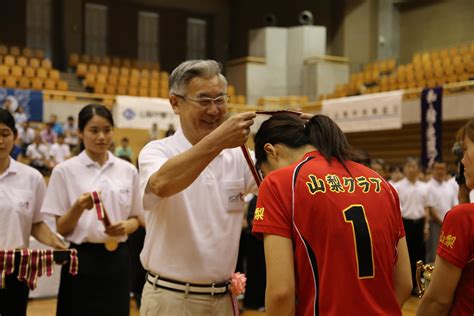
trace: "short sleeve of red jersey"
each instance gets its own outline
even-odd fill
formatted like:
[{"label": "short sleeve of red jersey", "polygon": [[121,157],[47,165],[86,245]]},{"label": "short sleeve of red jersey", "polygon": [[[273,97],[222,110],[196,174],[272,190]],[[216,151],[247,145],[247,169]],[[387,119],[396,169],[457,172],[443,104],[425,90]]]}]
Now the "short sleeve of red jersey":
[{"label": "short sleeve of red jersey", "polygon": [[471,258],[474,247],[474,204],[462,204],[451,209],[446,215],[444,220],[437,250],[438,255],[450,263],[461,269],[464,268]]},{"label": "short sleeve of red jersey", "polygon": [[258,238],[262,238],[263,234],[268,234],[277,235],[288,238],[291,238],[291,209],[288,209],[282,199],[286,195],[279,192],[279,187],[276,181],[275,173],[268,175],[262,183],[259,189],[256,208],[253,223],[252,233]]},{"label": "short sleeve of red jersey", "polygon": [[395,207],[398,212],[394,215],[396,216],[398,220],[399,238],[400,239],[404,237],[405,237],[405,233],[402,216],[401,215],[400,203],[398,193],[394,187],[389,183],[387,181],[387,184],[389,187],[391,191],[393,197],[395,201]]}]

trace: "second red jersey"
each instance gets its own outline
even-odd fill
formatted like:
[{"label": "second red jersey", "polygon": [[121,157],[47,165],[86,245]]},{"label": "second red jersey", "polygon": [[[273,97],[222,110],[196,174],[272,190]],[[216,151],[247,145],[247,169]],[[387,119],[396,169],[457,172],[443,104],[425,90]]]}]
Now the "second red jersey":
[{"label": "second red jersey", "polygon": [[316,151],[307,154],[299,163],[271,172],[265,179],[260,187],[254,220],[253,233],[257,235],[270,234],[289,238],[293,240],[297,298],[297,315],[402,315],[395,296],[393,283],[394,271],[397,260],[397,247],[399,239],[405,236],[397,193],[388,183],[372,170],[362,165],[349,161],[345,163],[347,169],[337,161],[329,163]]}]

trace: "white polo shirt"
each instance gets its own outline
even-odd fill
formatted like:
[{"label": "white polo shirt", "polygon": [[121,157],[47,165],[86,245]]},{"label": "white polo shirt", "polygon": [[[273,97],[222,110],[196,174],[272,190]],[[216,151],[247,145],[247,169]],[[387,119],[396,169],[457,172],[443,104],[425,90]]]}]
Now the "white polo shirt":
[{"label": "white polo shirt", "polygon": [[[103,204],[112,223],[143,214],[139,191],[138,173],[136,169],[131,163],[117,158],[109,152],[107,162],[102,166],[95,162],[83,151],[77,156],[58,164],[53,170],[41,212],[57,216],[63,216],[83,193],[95,191],[100,191]],[[69,242],[80,244],[84,242],[97,243],[102,243],[112,238],[105,234],[102,222],[98,220],[96,212],[92,210],[84,210],[75,228],[65,239]],[[118,241],[126,241],[127,235],[114,238]]]},{"label": "white polo shirt", "polygon": [[31,159],[34,160],[49,159],[49,149],[47,145],[42,143],[38,145],[34,143],[28,145],[26,151],[26,156]]},{"label": "white polo shirt", "polygon": [[428,206],[432,208],[440,218],[442,221],[445,215],[453,206],[457,205],[457,195],[450,184],[446,181],[440,182],[433,178],[427,183],[427,200]]},{"label": "white polo shirt", "polygon": [[157,274],[174,279],[194,283],[209,283],[222,281],[230,278],[235,269],[244,208],[243,198],[247,192],[256,193],[257,187],[240,148],[227,149],[221,152],[205,169],[188,188],[170,197],[160,198],[152,193],[145,193],[146,186],[151,175],[156,171],[170,158],[184,152],[192,147],[180,128],[173,136],[148,143],[142,150],[139,156],[140,188],[143,198],[147,231],[144,247],[141,253],[141,261],[145,269]]},{"label": "white polo shirt", "polygon": [[0,249],[6,249],[27,248],[29,245],[29,238],[31,234],[32,225],[42,221],[43,217],[40,211],[46,190],[46,185],[42,175],[37,170],[16,161],[10,158],[10,164],[8,168],[0,177]]},{"label": "white polo shirt", "polygon": [[65,161],[69,156],[70,158],[71,154],[70,149],[68,145],[64,143],[63,144],[55,143],[51,145],[49,153],[50,155],[53,159],[55,163],[59,163]]},{"label": "white polo shirt", "polygon": [[405,178],[393,184],[399,195],[400,204],[402,216],[405,219],[416,220],[425,217],[425,207],[428,206],[427,201],[427,184],[418,180],[414,183],[410,182],[407,178]]}]

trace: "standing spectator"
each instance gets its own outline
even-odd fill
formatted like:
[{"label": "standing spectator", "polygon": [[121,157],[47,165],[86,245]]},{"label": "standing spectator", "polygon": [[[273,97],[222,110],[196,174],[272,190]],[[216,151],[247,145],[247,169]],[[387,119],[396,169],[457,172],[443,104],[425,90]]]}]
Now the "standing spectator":
[{"label": "standing spectator", "polygon": [[160,138],[160,131],[157,123],[153,123],[152,126],[149,131],[149,141],[151,141],[156,140]]},{"label": "standing spectator", "polygon": [[165,138],[166,137],[172,136],[175,132],[175,128],[173,124],[170,124],[168,129],[165,134]]},{"label": "standing spectator", "polygon": [[57,135],[52,129],[52,123],[46,123],[43,129],[40,134],[43,142],[46,144],[50,145],[54,143],[56,141]]},{"label": "standing spectator", "polygon": [[370,168],[376,172],[382,177],[385,179],[386,179],[385,163],[384,162],[382,159],[372,159],[371,161]]},{"label": "standing spectator", "polygon": [[129,144],[129,140],[127,137],[123,137],[121,140],[121,146],[116,147],[115,150],[115,155],[118,157],[123,158],[121,157],[126,157],[131,161],[133,154],[133,153],[132,149],[128,146]]},{"label": "standing spectator", "polygon": [[37,133],[35,137],[34,142],[28,146],[26,152],[26,156],[30,161],[29,165],[39,171],[44,175],[50,175],[51,165],[48,145],[44,144],[40,135]]},{"label": "standing spectator", "polygon": [[404,175],[402,171],[402,167],[398,166],[393,166],[391,167],[390,168],[390,176],[388,182],[393,185],[398,182],[404,178]]},{"label": "standing spectator", "polygon": [[429,233],[429,214],[427,204],[427,184],[418,180],[419,172],[418,160],[414,158],[408,158],[404,166],[404,172],[405,178],[393,184],[399,195],[401,210],[408,248],[412,275],[412,281],[414,286],[412,294],[417,296],[416,281],[415,277],[416,271],[416,262],[425,258],[425,240],[427,240]]},{"label": "standing spectator", "polygon": [[36,134],[34,129],[30,126],[30,121],[25,121],[18,130],[18,138],[20,141],[23,154],[26,154],[26,148],[34,141],[35,137]]},{"label": "standing spectator", "polygon": [[21,105],[19,105],[16,112],[15,111],[14,116],[17,128],[20,126],[22,126],[23,123],[28,121],[28,116],[25,112],[24,107]]},{"label": "standing spectator", "polygon": [[54,166],[70,158],[71,154],[69,146],[64,142],[64,136],[60,133],[57,138],[57,142],[54,143],[50,148],[50,156],[52,160]]},{"label": "standing spectator", "polygon": [[13,115],[15,111],[14,107],[10,98],[11,98],[11,96],[7,96],[4,100],[2,106],[2,108],[8,111]]},{"label": "standing spectator", "polygon": [[[130,311],[130,256],[126,241],[129,235],[137,229],[139,224],[137,217],[142,214],[137,170],[133,165],[116,157],[107,151],[113,136],[113,118],[109,110],[103,105],[89,104],[79,112],[79,130],[84,150],[78,155],[60,164],[53,169],[42,208],[42,213],[54,215],[58,232],[70,243],[70,248],[77,248],[80,265],[78,275],[70,276],[67,266],[62,267],[58,299],[57,316],[100,315],[128,316]],[[100,192],[101,201],[111,223],[105,227],[99,219],[96,211],[90,210],[94,207],[91,192]]]},{"label": "standing spectator", "polygon": [[235,114],[226,120],[228,95],[226,78],[221,74],[221,64],[211,60],[192,60],[181,63],[172,73],[169,79],[169,100],[175,113],[179,115],[180,129],[172,136],[148,143],[139,154],[140,188],[146,213],[145,219],[147,232],[141,258],[142,264],[147,271],[147,281],[143,290],[141,316],[182,315],[234,315],[230,297],[228,283],[236,267],[239,239],[241,231],[244,207],[243,196],[258,189],[239,147],[246,142],[256,114],[252,112]]},{"label": "standing spectator", "polygon": [[75,123],[74,118],[73,116],[69,116],[66,123],[63,128],[65,137],[65,143],[69,145],[71,152],[76,153],[79,149],[78,144],[79,146],[79,139],[77,127]]},{"label": "standing spectator", "polygon": [[436,160],[433,165],[433,177],[427,184],[427,191],[428,205],[430,210],[429,233],[426,250],[426,262],[430,263],[434,262],[436,255],[436,251],[438,244],[441,226],[446,213],[457,204],[457,194],[446,180],[447,174],[446,163],[441,160]]},{"label": "standing spectator", "polygon": [[[21,163],[15,161],[9,157],[17,134],[14,118],[7,110],[0,109],[0,231],[0,246],[1,250],[28,248],[31,235],[40,242],[56,248],[64,249],[65,245],[61,241],[49,228],[44,222],[45,218],[40,212],[46,189],[45,181],[39,172]],[[26,316],[29,290],[26,284],[18,280],[18,268],[11,275],[2,275],[5,288],[0,289],[0,316]]]},{"label": "standing spectator", "polygon": [[64,134],[64,132],[62,124],[59,121],[58,123],[58,118],[56,114],[51,114],[50,117],[50,121],[51,127],[54,132],[56,135],[63,134]]}]

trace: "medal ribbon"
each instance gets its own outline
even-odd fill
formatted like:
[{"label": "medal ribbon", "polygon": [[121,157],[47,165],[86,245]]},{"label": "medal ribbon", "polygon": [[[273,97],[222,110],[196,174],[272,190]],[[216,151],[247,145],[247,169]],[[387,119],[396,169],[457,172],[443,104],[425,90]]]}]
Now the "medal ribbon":
[{"label": "medal ribbon", "polygon": [[74,276],[77,275],[78,271],[78,266],[79,262],[78,261],[77,250],[75,249],[70,249],[70,262],[69,273]]},{"label": "medal ribbon", "polygon": [[95,209],[97,214],[97,218],[104,223],[105,227],[110,225],[109,217],[108,217],[104,206],[97,191],[93,191],[92,193],[91,191],[91,195]]},{"label": "medal ribbon", "polygon": [[21,253],[19,269],[18,276],[18,280],[27,283],[27,278],[28,266],[30,254],[30,250],[28,249],[21,249],[20,252]]},{"label": "medal ribbon", "polygon": [[46,273],[47,276],[51,276],[53,274],[54,262],[54,251],[51,249],[46,249],[45,252],[44,256]]},{"label": "medal ribbon", "polygon": [[38,277],[39,271],[39,264],[40,260],[41,250],[36,249],[32,249],[28,251],[30,252],[29,264],[27,281],[27,283],[28,287],[32,290],[36,288],[37,284]]},{"label": "medal ribbon", "polygon": [[13,273],[14,269],[14,265],[15,251],[13,250],[3,250],[1,251],[0,252],[0,288],[5,288],[6,284],[5,285],[5,280],[6,276]]}]

